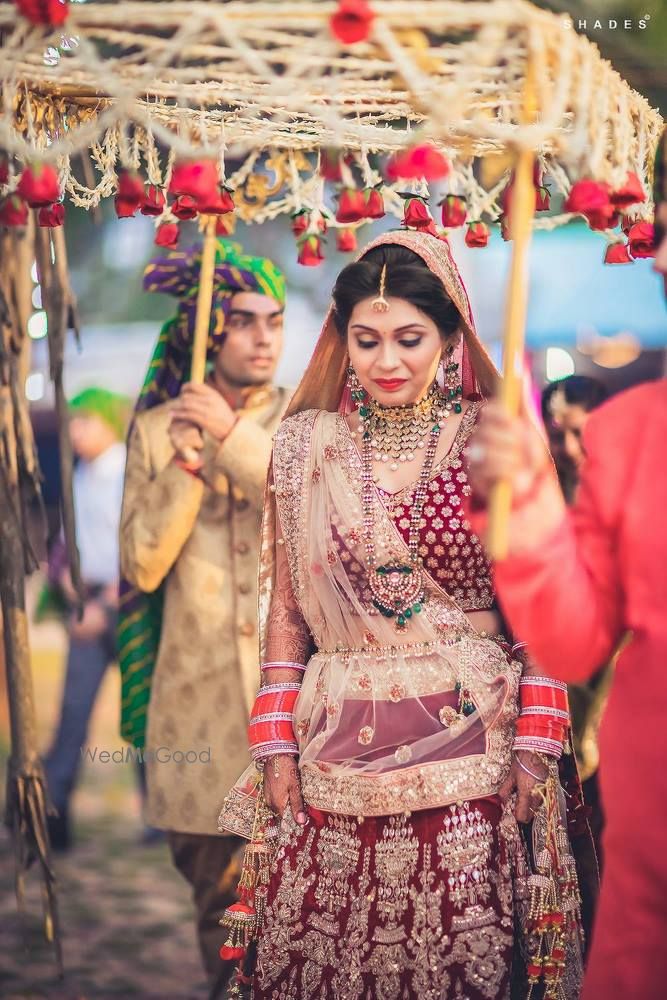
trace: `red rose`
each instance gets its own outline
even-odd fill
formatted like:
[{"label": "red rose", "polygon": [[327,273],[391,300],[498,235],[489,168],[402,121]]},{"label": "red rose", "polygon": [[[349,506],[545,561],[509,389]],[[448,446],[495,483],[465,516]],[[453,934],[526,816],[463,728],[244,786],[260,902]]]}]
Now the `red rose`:
[{"label": "red rose", "polygon": [[610,210],[609,185],[589,180],[580,180],[573,185],[564,204],[564,211],[586,215],[603,212]]},{"label": "red rose", "polygon": [[299,244],[298,263],[307,266],[319,266],[324,259],[321,247],[321,242],[318,236],[310,235],[301,240]]},{"label": "red rose", "polygon": [[633,258],[653,258],[656,254],[654,227],[653,223],[643,222],[638,222],[631,227],[628,234],[628,242],[630,252]]},{"label": "red rose", "polygon": [[116,195],[114,199],[115,212],[118,218],[126,218],[133,217],[136,213],[138,206],[135,200],[124,199]]},{"label": "red rose", "polygon": [[344,45],[366,40],[369,36],[375,15],[370,6],[365,0],[339,0],[338,9],[330,19],[330,29],[334,37]]},{"label": "red rose", "polygon": [[21,175],[17,188],[17,192],[27,203],[31,207],[39,207],[53,203],[60,199],[60,186],[57,172],[50,164],[37,164],[25,167]]},{"label": "red rose", "polygon": [[466,245],[472,248],[478,248],[485,247],[488,243],[490,232],[488,225],[480,221],[470,222],[467,230],[465,240]]},{"label": "red rose", "polygon": [[624,264],[633,262],[628,250],[628,245],[623,242],[616,242],[608,245],[605,252],[604,261],[605,264]]},{"label": "red rose", "polygon": [[16,5],[21,14],[33,24],[38,25],[56,26],[64,23],[68,16],[68,0],[15,0]]},{"label": "red rose", "polygon": [[124,200],[135,200],[138,209],[145,199],[145,190],[143,181],[139,174],[133,171],[122,169],[118,175],[118,181],[117,196]]},{"label": "red rose", "polygon": [[132,217],[145,202],[145,190],[142,178],[135,171],[121,170],[118,175],[118,186],[115,198],[115,208],[118,218],[125,218]]},{"label": "red rose", "polygon": [[194,199],[199,211],[204,211],[203,206],[207,203],[216,204],[219,194],[219,180],[217,164],[212,160],[203,160],[177,163],[173,167],[169,188],[170,193],[177,196],[186,195]]},{"label": "red rose", "polygon": [[321,151],[319,171],[321,176],[326,180],[338,183],[342,181],[342,167],[343,157],[341,151],[335,148],[328,148]]},{"label": "red rose", "polygon": [[150,185],[146,190],[144,199],[140,209],[142,214],[146,216],[157,216],[161,215],[164,209],[166,201],[164,191],[160,188],[154,185]]},{"label": "red rose", "polygon": [[383,196],[380,190],[376,188],[368,188],[364,191],[365,203],[365,217],[368,219],[379,219],[385,216],[385,209]]},{"label": "red rose", "polygon": [[177,223],[165,222],[160,225],[157,230],[155,240],[155,245],[171,249],[176,248],[179,240],[179,227]]},{"label": "red rose", "polygon": [[416,196],[412,196],[406,199],[404,212],[403,225],[407,227],[411,227],[419,229],[427,229],[433,225],[433,221],[427,204],[423,198]]},{"label": "red rose", "polygon": [[619,213],[614,210],[613,206],[609,205],[606,208],[597,212],[589,212],[586,217],[590,228],[596,231],[604,231],[616,228],[619,223]]},{"label": "red rose", "polygon": [[536,212],[549,211],[550,207],[550,190],[546,185],[542,185],[536,188]]},{"label": "red rose", "polygon": [[357,240],[355,231],[351,229],[341,229],[337,231],[336,238],[336,243],[337,249],[341,252],[354,252],[357,248]]},{"label": "red rose", "polygon": [[222,215],[234,212],[235,206],[231,192],[222,185],[218,185],[217,190],[213,198],[207,199],[203,199],[196,204],[200,213],[214,215]]},{"label": "red rose", "polygon": [[299,236],[306,232],[309,227],[310,221],[310,213],[304,209],[291,215],[291,228],[294,235]]},{"label": "red rose", "polygon": [[[311,212],[307,209],[303,209],[291,216],[291,229],[295,236],[299,237],[311,229],[313,222],[313,217]],[[316,229],[323,234],[327,232],[327,217],[319,211],[316,220]]]},{"label": "red rose", "polygon": [[26,225],[28,221],[28,206],[18,195],[12,194],[0,201],[0,225],[9,227],[22,226]]},{"label": "red rose", "polygon": [[54,228],[62,226],[64,222],[65,213],[65,209],[62,202],[57,202],[51,205],[41,207],[38,214],[38,223],[40,227],[47,228]]},{"label": "red rose", "polygon": [[418,179],[423,178],[429,181],[441,179],[448,175],[450,168],[450,164],[443,154],[430,144],[422,144],[400,152],[394,155],[387,164],[387,175],[389,179],[396,180],[400,178],[409,179]]},{"label": "red rose", "polygon": [[180,195],[175,201],[172,206],[172,213],[180,220],[189,220],[195,218],[198,213],[198,209],[197,204],[194,198],[188,195]]},{"label": "red rose", "polygon": [[631,205],[646,201],[646,196],[638,176],[633,172],[628,172],[626,180],[622,186],[611,193],[610,198],[613,205],[622,211]]},{"label": "red rose", "polygon": [[465,223],[467,214],[467,207],[465,199],[459,196],[450,194],[445,197],[441,203],[442,209],[442,225],[446,228],[456,228],[461,226]]},{"label": "red rose", "polygon": [[339,223],[346,224],[353,223],[362,220],[366,217],[366,202],[364,192],[355,188],[347,188],[342,191],[340,196],[336,219]]}]

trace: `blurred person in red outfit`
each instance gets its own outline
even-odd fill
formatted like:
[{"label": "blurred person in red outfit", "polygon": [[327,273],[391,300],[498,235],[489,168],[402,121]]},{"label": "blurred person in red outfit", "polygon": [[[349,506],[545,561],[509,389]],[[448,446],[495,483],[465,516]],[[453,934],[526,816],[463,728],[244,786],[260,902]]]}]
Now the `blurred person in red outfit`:
[{"label": "blurred person in red outfit", "polygon": [[[599,379],[584,375],[572,375],[548,384],[542,391],[541,400],[542,417],[547,433],[549,447],[563,494],[568,505],[575,502],[581,469],[584,461],[583,434],[591,413],[607,399],[607,389]],[[581,684],[569,684],[568,691],[571,720],[571,737],[576,758],[599,866],[602,865],[601,837],[603,817],[600,801],[598,774],[599,753],[598,738],[599,725],[605,706],[613,669],[611,664],[602,664],[599,670]]]},{"label": "blurred person in red outfit", "polygon": [[[582,1000],[663,1000],[667,989],[667,852],[667,776],[662,762],[667,758],[667,531],[664,514],[667,504],[667,472],[663,458],[667,433],[667,381],[663,379],[621,393],[591,416],[583,437],[586,455],[576,505],[568,513],[544,445],[522,421],[508,418],[496,404],[488,405],[470,452],[476,530],[484,530],[484,505],[496,480],[509,476],[513,490],[509,555],[495,566],[495,583],[505,615],[543,670],[570,682],[587,678],[622,645],[600,738],[600,779],[606,824],[603,837],[605,872]],[[655,270],[667,281],[667,132],[662,138],[655,169]]]}]

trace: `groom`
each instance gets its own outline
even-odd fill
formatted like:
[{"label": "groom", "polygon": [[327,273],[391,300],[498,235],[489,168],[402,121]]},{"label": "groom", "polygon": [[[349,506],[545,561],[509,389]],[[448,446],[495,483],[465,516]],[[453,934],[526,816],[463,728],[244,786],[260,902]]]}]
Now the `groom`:
[{"label": "groom", "polygon": [[288,402],[287,391],[272,384],[283,345],[284,276],[269,260],[244,256],[236,246],[218,244],[209,346],[210,374],[204,386],[188,383],[200,261],[198,249],[152,262],[143,280],[146,289],[168,292],[179,297],[178,315],[164,327],[138,405],[130,437],[121,522],[121,569],[126,581],[121,600],[120,655],[124,672],[123,735],[141,747],[144,696],[131,683],[145,656],[150,623],[145,609],[160,596],[161,618],[146,723],[147,822],[166,830],[174,864],[193,887],[199,942],[213,997],[219,995],[228,974],[218,955],[225,936],[217,923],[233,897],[239,870],[234,856],[241,841],[215,832],[220,800],[249,762],[245,729],[259,680],[257,638],[257,572],[261,509],[273,434]]}]

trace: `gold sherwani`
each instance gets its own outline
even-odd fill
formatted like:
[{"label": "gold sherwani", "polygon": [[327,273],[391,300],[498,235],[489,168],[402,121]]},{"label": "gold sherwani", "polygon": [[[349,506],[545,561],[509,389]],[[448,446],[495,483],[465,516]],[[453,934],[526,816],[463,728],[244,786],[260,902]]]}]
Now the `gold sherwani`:
[{"label": "gold sherwani", "polygon": [[148,712],[146,751],[148,787],[147,821],[154,826],[185,833],[207,834],[216,833],[216,806],[248,761],[246,727],[258,684],[257,643],[257,565],[263,490],[271,452],[271,439],[289,399],[286,389],[264,388],[250,392],[233,429],[221,445],[205,436],[203,478],[194,477],[177,466],[168,433],[172,403],[165,403],[137,416],[129,444],[121,524],[120,550],[122,575],[148,593],[164,582],[165,592],[163,623]]}]

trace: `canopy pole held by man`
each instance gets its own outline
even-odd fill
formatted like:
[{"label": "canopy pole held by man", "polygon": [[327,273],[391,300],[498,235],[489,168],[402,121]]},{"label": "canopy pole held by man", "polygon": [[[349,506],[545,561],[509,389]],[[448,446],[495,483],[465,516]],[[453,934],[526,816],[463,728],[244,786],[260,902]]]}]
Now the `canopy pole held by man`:
[{"label": "canopy pole held by man", "polygon": [[215,267],[216,235],[216,216],[203,216],[201,227],[203,234],[202,254],[193,345],[191,372],[191,383],[203,384],[205,376],[206,360],[212,302]]}]

